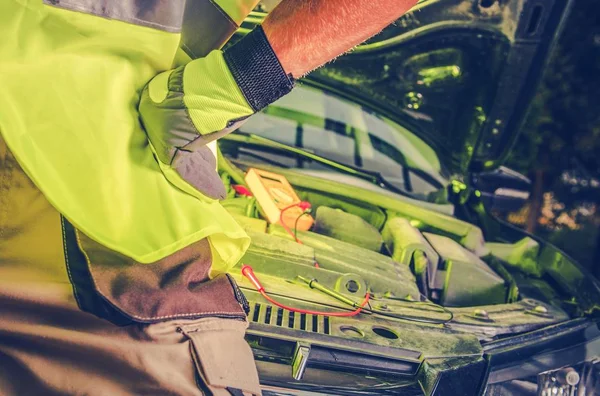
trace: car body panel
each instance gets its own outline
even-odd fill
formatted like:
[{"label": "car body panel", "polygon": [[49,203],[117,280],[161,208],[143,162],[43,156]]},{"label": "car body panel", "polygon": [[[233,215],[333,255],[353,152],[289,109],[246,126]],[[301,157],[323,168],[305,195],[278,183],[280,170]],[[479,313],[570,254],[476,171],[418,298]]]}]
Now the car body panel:
[{"label": "car body panel", "polygon": [[[417,135],[430,145],[440,157],[444,170],[451,175],[465,175],[470,171],[490,170],[500,166],[516,139],[549,55],[572,1],[544,0],[424,0],[371,40],[333,62],[311,73],[306,79],[307,83],[324,86],[330,91],[379,112]],[[247,31],[262,20],[266,13],[255,12],[244,22],[242,32]]]}]

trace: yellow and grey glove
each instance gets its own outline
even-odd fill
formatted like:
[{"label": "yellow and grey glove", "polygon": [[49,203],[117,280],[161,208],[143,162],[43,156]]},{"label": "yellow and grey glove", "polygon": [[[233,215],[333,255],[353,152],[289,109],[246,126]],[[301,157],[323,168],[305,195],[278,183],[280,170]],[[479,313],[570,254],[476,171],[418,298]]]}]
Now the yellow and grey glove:
[{"label": "yellow and grey glove", "polygon": [[295,82],[284,70],[272,49],[261,27],[257,28],[225,51],[215,50],[205,57],[194,60],[181,67],[161,73],[152,79],[142,93],[139,109],[142,122],[158,161],[174,170],[186,182],[209,198],[217,199],[226,197],[224,187],[216,171],[215,157],[206,144],[237,129],[245,119],[292,90]]}]

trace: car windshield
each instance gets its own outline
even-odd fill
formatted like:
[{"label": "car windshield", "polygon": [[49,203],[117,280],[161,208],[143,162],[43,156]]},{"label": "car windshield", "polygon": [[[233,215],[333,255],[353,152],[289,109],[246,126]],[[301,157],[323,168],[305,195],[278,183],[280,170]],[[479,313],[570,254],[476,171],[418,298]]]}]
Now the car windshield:
[{"label": "car windshield", "polygon": [[[239,130],[243,133],[256,135],[298,148],[347,166],[381,175],[387,182],[397,189],[418,197],[426,197],[438,191],[449,183],[442,175],[440,162],[435,152],[424,142],[405,128],[371,110],[317,88],[303,85],[298,87],[291,93],[249,119]],[[288,154],[281,155],[273,152],[258,152],[254,149],[243,152],[254,161],[260,160],[294,168],[301,168],[307,171],[324,171],[323,166],[315,161],[300,161]],[[321,172],[322,176],[327,177],[327,172]]]}]

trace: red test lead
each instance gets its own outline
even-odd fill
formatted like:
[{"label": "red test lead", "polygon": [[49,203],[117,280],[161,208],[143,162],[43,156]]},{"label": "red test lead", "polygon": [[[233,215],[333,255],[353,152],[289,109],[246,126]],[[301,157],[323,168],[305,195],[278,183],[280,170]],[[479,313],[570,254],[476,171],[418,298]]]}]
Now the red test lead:
[{"label": "red test lead", "polygon": [[268,296],[264,288],[254,273],[252,267],[244,264],[241,270],[242,274],[248,279],[262,296],[274,305],[286,310],[297,313],[327,316],[344,317],[357,316],[368,303],[371,295],[367,292],[363,301],[357,309],[351,312],[328,312],[307,310],[290,307],[280,303]]}]

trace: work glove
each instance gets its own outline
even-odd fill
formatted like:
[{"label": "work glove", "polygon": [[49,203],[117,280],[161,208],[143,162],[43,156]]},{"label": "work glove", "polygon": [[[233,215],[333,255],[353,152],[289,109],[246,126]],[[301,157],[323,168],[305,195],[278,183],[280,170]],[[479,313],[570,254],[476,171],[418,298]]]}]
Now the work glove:
[{"label": "work glove", "polygon": [[295,82],[284,70],[271,47],[261,27],[257,28],[225,51],[215,50],[205,57],[194,60],[183,66],[162,73],[153,78],[143,91],[139,107],[140,117],[152,148],[164,174],[172,183],[185,190],[190,186],[212,200],[225,198],[225,189],[216,171],[216,158],[206,144],[237,129],[247,118],[292,90]]}]

